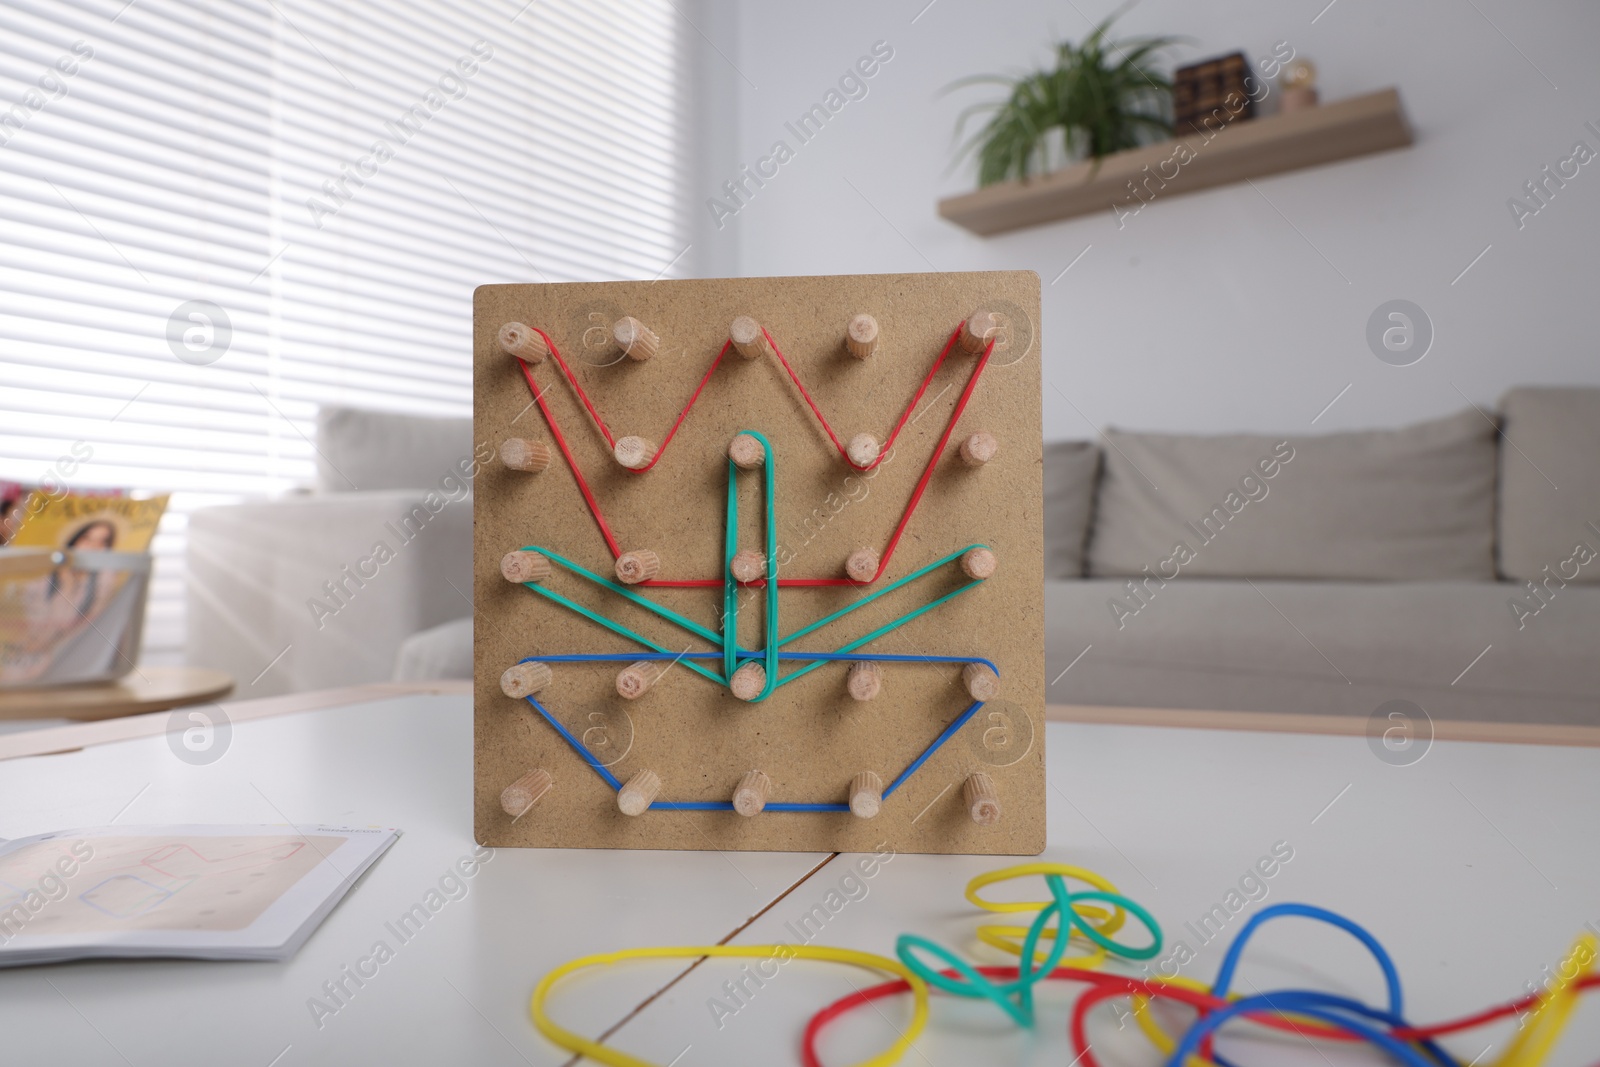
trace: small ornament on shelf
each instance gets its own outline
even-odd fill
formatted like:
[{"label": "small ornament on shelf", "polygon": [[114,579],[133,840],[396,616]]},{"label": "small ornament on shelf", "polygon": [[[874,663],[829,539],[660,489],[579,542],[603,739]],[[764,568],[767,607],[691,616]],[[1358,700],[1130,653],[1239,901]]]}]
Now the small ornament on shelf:
[{"label": "small ornament on shelf", "polygon": [[1280,107],[1282,114],[1303,110],[1317,106],[1319,102],[1319,95],[1315,83],[1317,72],[1315,65],[1307,59],[1297,59],[1284,67],[1279,79],[1282,96]]}]

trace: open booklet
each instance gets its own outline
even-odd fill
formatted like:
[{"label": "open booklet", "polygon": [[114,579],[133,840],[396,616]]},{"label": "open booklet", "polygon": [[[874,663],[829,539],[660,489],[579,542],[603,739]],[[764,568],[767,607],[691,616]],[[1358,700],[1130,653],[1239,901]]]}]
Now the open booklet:
[{"label": "open booklet", "polygon": [[325,826],[179,825],[152,827],[100,827],[0,841],[0,967],[99,957],[177,957],[218,960],[283,960],[293,955],[357,880],[399,838],[398,830]]}]

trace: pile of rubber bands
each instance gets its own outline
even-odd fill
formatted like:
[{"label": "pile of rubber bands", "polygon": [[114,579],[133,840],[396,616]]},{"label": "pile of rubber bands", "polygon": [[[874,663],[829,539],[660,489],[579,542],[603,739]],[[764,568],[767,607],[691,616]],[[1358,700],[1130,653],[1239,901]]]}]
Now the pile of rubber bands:
[{"label": "pile of rubber bands", "polygon": [[[803,959],[856,966],[896,976],[888,982],[854,992],[816,1013],[804,1030],[799,1056],[805,1067],[822,1067],[815,1045],[829,1023],[867,1004],[908,993],[913,997],[912,1021],[890,1047],[853,1067],[885,1067],[898,1061],[924,1030],[930,1013],[930,991],[989,1001],[1022,1028],[1035,1026],[1035,987],[1047,980],[1086,985],[1074,1006],[1069,1027],[1074,1067],[1098,1067],[1087,1032],[1089,1014],[1097,1005],[1127,997],[1139,1029],[1166,1057],[1167,1067],[1236,1066],[1213,1046],[1219,1028],[1235,1020],[1320,1041],[1365,1043],[1387,1062],[1413,1067],[1538,1067],[1552,1051],[1582,992],[1600,984],[1600,972],[1590,971],[1598,950],[1595,937],[1585,932],[1545,991],[1456,1020],[1418,1027],[1405,1018],[1401,979],[1388,953],[1371,933],[1348,918],[1315,906],[1290,902],[1258,910],[1233,939],[1210,986],[1182,976],[1137,978],[1100,969],[1111,957],[1136,962],[1156,957],[1163,947],[1161,930],[1151,914],[1092,871],[1055,863],[1031,863],[985,873],[967,884],[966,899],[989,913],[1037,913],[1030,925],[990,924],[977,927],[978,940],[1019,958],[1015,966],[975,965],[926,938],[908,934],[897,939],[896,959],[849,949],[810,945],[688,946],[633,949],[575,959],[545,975],[533,992],[530,1009],[536,1028],[563,1048],[615,1067],[655,1067],[647,1061],[565,1030],[550,1019],[544,1005],[550,991],[563,977],[587,968],[633,960],[722,958]],[[1360,942],[1378,964],[1386,989],[1382,1006],[1313,989],[1278,989],[1245,997],[1230,991],[1245,948],[1261,925],[1292,916],[1329,924]],[[1496,1060],[1464,1062],[1444,1050],[1438,1039],[1519,1015],[1523,1024]],[[979,891],[998,883],[1041,876],[1051,896],[1047,901],[1000,902],[983,898]],[[1150,1009],[1154,1001],[1172,1002],[1192,1010],[1193,1019],[1179,1035],[1166,1031]],[[1145,929],[1148,943],[1131,945],[1114,939],[1131,915]],[[1084,955],[1066,956],[1071,941],[1088,948]]]}]

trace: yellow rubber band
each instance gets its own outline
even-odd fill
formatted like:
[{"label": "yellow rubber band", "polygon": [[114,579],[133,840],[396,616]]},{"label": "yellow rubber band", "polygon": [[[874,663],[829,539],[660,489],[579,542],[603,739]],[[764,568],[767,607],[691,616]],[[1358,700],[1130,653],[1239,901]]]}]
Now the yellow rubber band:
[{"label": "yellow rubber band", "polygon": [[[1545,1060],[1563,1031],[1578,1000],[1578,994],[1570,988],[1590,967],[1578,968],[1570,978],[1557,976],[1555,987],[1539,1000],[1533,1010],[1532,1023],[1519,1032],[1493,1067],[1537,1067]],[[1569,958],[1583,957],[1591,964],[1596,960],[1597,940],[1592,934],[1584,933],[1575,943]]]},{"label": "yellow rubber band", "polygon": [[[1132,998],[1132,1011],[1136,1023],[1147,1039],[1165,1056],[1170,1057],[1176,1047],[1177,1041],[1159,1026],[1149,1008],[1151,1003],[1151,998],[1135,994]],[[1202,993],[1210,993],[1211,987],[1203,982],[1183,976],[1166,977],[1162,976],[1150,980],[1164,985],[1185,988]],[[1191,1056],[1186,1067],[1212,1067],[1213,1061],[1201,1056]],[[1228,999],[1238,999],[1236,994]]]},{"label": "yellow rubber band", "polygon": [[[897,1040],[880,1053],[851,1067],[889,1067],[899,1061],[926,1027],[929,1015],[929,984],[899,960],[856,950],[823,946],[745,945],[675,946],[624,950],[576,958],[547,973],[533,990],[529,1010],[536,1029],[564,1049],[612,1067],[658,1067],[654,1063],[581,1036],[554,1023],[544,1006],[556,982],[580,970],[622,962],[651,959],[776,958],[783,962],[798,958],[858,967],[893,975],[907,982],[914,999],[912,1020]],[[1541,1067],[1559,1039],[1578,1002],[1577,979],[1590,972],[1600,953],[1600,940],[1587,932],[1578,939],[1568,957],[1586,961],[1572,976],[1559,977],[1552,988],[1535,1003],[1533,1020],[1516,1035],[1492,1067]],[[1094,872],[1062,864],[1033,862],[981,874],[968,883],[964,897],[975,906],[993,913],[1040,912],[1054,902],[999,902],[983,899],[978,892],[988,886],[1023,877],[1053,875],[1082,881],[1106,893],[1117,894],[1115,886]],[[1141,1032],[1162,1053],[1170,1057],[1178,1042],[1155,1021],[1150,996],[1131,995],[1132,1013]],[[1019,958],[1031,927],[989,923],[976,928],[979,940]],[[1126,921],[1126,909],[1116,908],[1108,915],[1105,910],[1086,903],[1074,911],[1085,920],[1103,920],[1094,931],[1112,934]],[[1209,985],[1183,976],[1150,978],[1151,982],[1208,993]],[[1098,945],[1090,955],[1061,961],[1094,969],[1106,960],[1108,950]],[[1210,1067],[1212,1062],[1196,1053],[1185,1067]],[[1056,938],[1060,928],[1041,931],[1039,937]],[[1049,958],[1035,949],[1036,962]]]},{"label": "yellow rubber band", "polygon": [[[975,933],[980,941],[1020,958],[1022,954],[1022,942],[1031,927],[1016,925],[988,924],[978,926]],[[1105,947],[1090,943],[1090,954],[1082,956],[1067,956],[1058,961],[1058,966],[1078,966],[1087,969],[1098,968],[1106,959],[1109,953]],[[1043,963],[1048,959],[1049,951],[1035,949],[1035,963]],[[1055,939],[1058,930],[1052,928],[1041,931],[1040,939]],[[1087,904],[1083,910],[1090,910]]]},{"label": "yellow rubber band", "polygon": [[[976,876],[966,885],[965,898],[977,907],[995,913],[1038,912],[1051,905],[1052,901],[997,902],[982,898],[978,891],[988,886],[1029,876],[1057,875],[1082,881],[1105,893],[1118,893],[1116,887],[1108,880],[1089,870],[1064,864],[1041,862],[1003,868]],[[1117,907],[1104,922],[1094,926],[1097,931],[1108,936],[1120,929],[1127,919],[1125,910]],[[1076,914],[1087,919],[1105,915],[1102,909],[1085,904],[1073,907]]]},{"label": "yellow rubber band", "polygon": [[654,1067],[658,1065],[570,1031],[553,1022],[543,1005],[552,987],[561,979],[580,970],[622,962],[648,959],[751,958],[804,959],[855,966],[891,974],[908,982],[914,998],[913,1018],[899,1038],[883,1052],[852,1067],[887,1067],[900,1059],[924,1029],[929,1015],[928,985],[898,960],[855,950],[822,946],[757,945],[747,946],[712,945],[708,946],[672,946],[631,949],[587,956],[569,961],[546,974],[532,992],[529,1010],[535,1026],[548,1039],[567,1050],[613,1067]]}]

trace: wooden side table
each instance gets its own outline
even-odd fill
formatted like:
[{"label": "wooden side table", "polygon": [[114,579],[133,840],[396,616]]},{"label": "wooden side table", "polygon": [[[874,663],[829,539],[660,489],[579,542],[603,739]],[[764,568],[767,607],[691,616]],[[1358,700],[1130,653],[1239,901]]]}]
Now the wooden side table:
[{"label": "wooden side table", "polygon": [[145,666],[115,682],[88,685],[6,690],[0,690],[0,720],[59,718],[78,720],[98,720],[163,710],[220,699],[232,691],[235,683],[230,675],[216,669],[180,666]]}]

